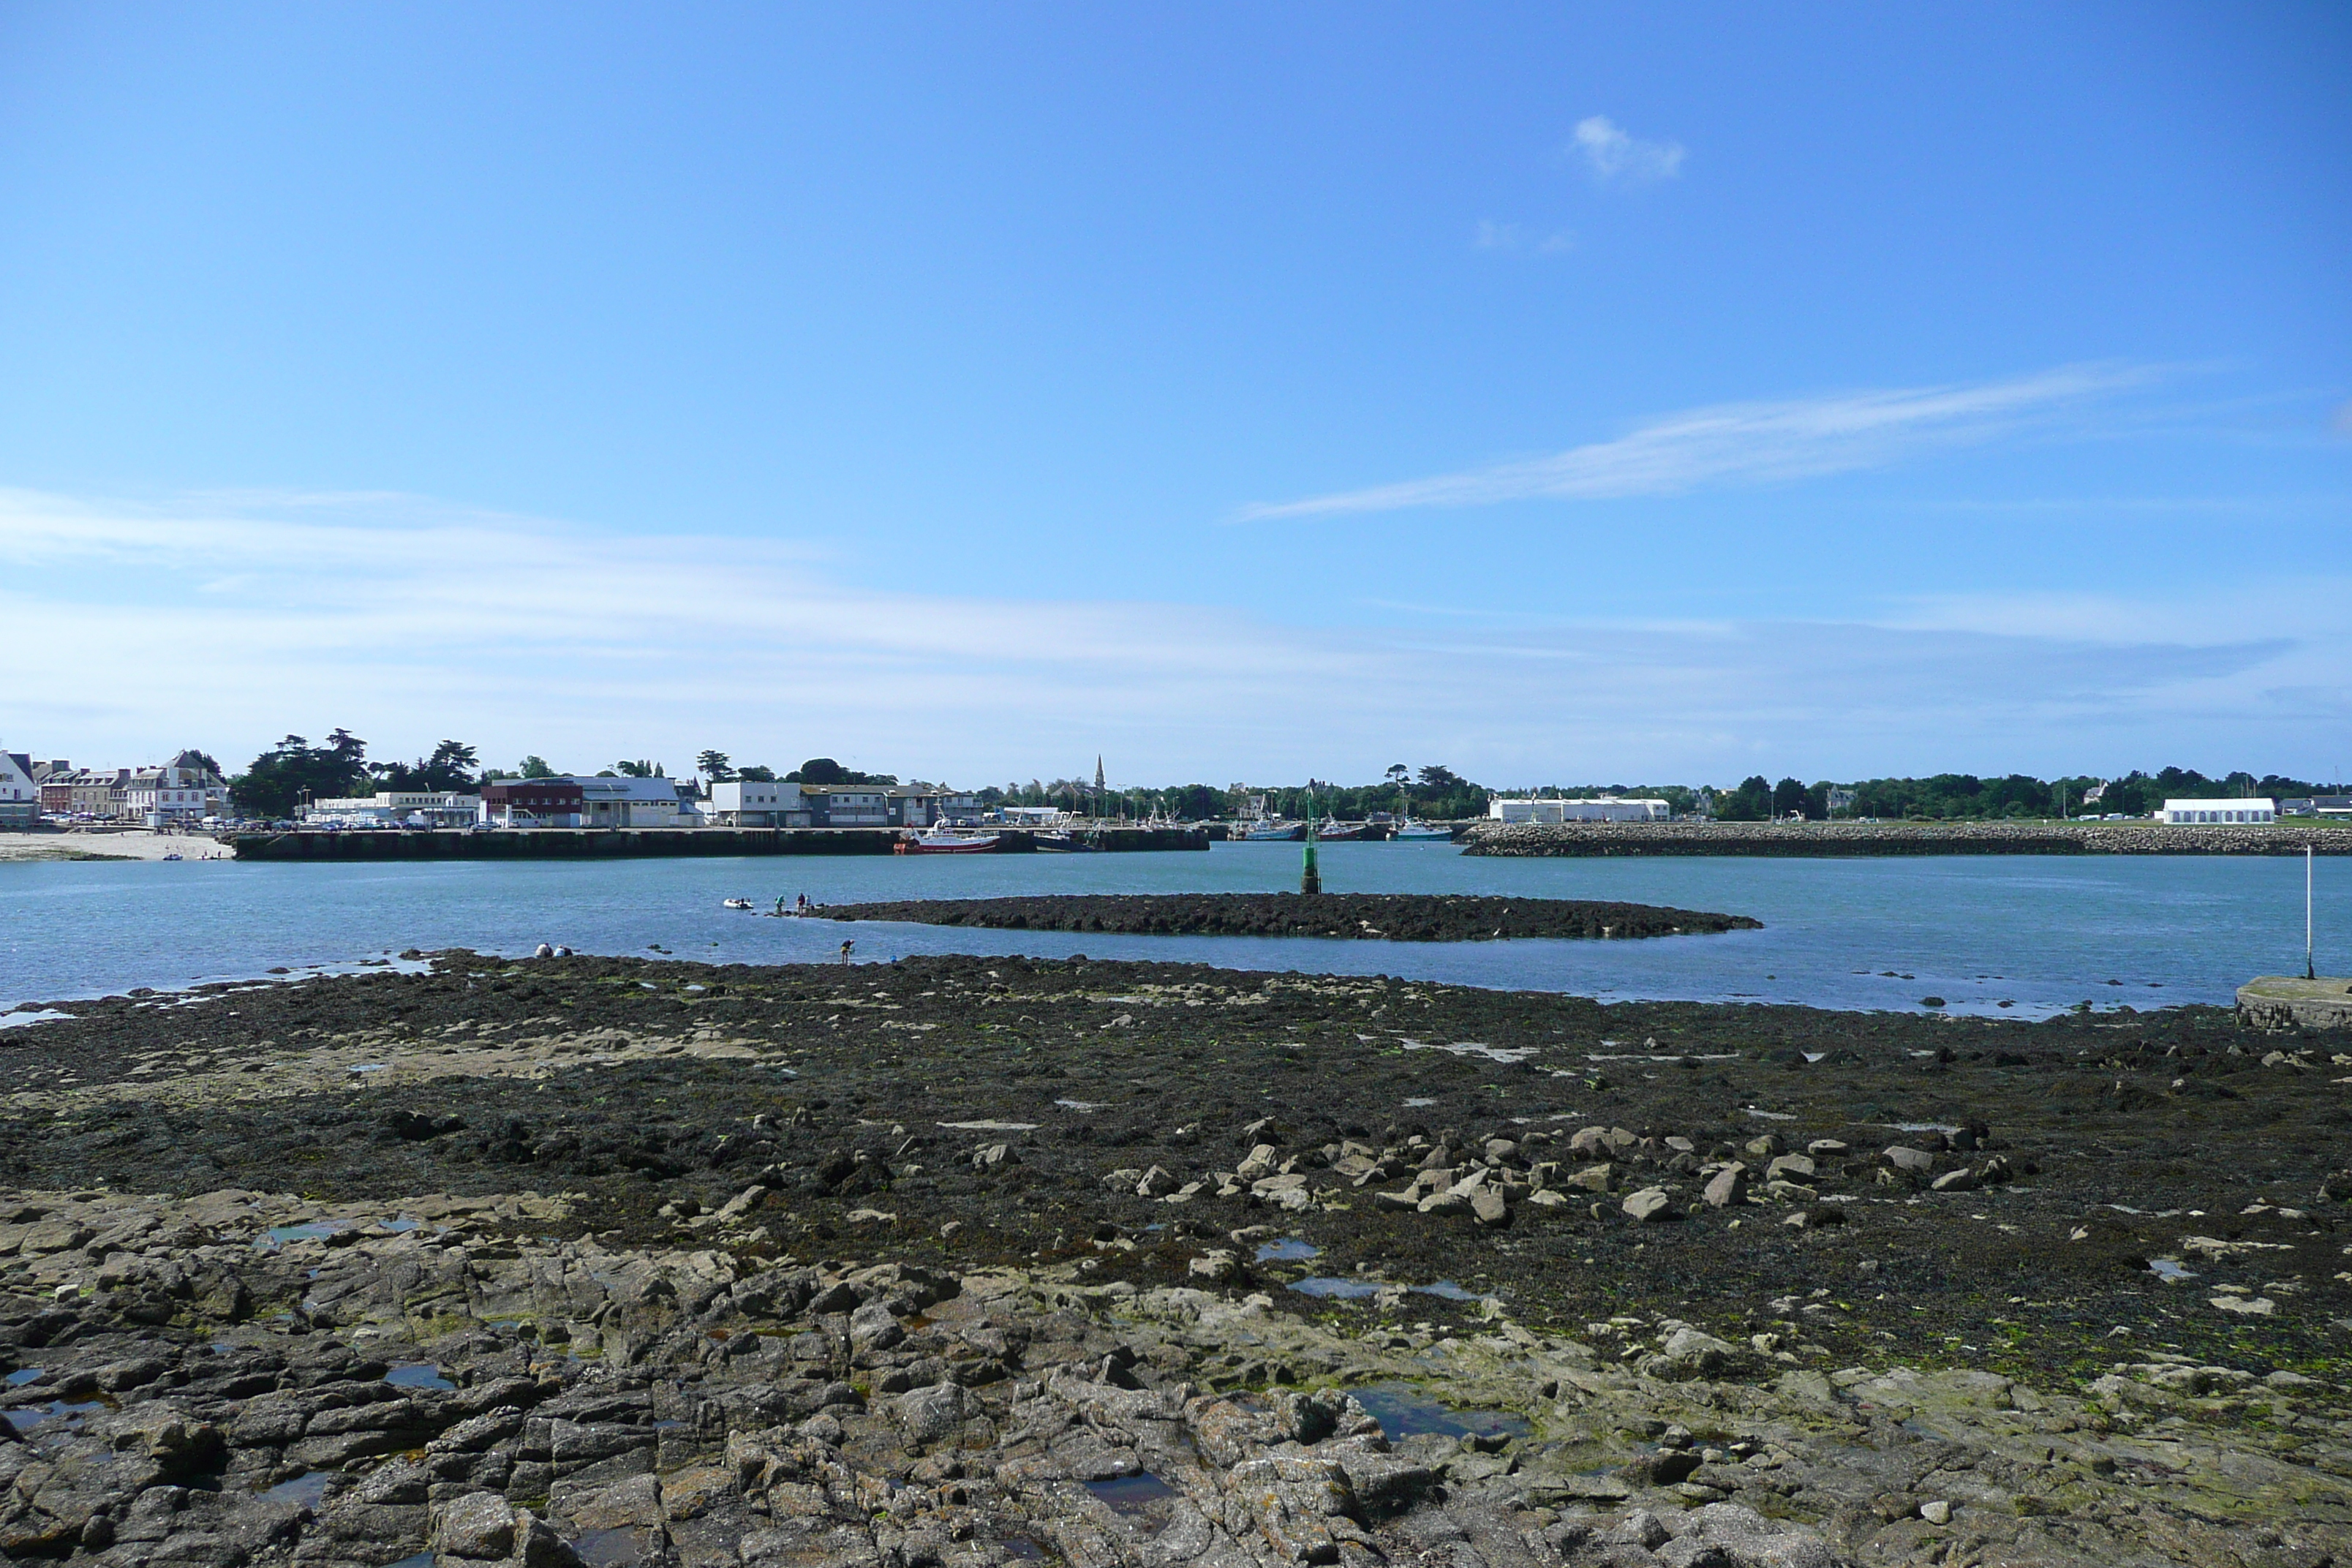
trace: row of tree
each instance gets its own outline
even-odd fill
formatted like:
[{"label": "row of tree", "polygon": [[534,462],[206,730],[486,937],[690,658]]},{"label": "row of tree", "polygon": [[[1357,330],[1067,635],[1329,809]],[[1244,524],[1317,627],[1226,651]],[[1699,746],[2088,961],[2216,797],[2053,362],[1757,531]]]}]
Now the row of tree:
[{"label": "row of tree", "polygon": [[1714,815],[1724,820],[1758,820],[1800,815],[1809,820],[1853,816],[1902,819],[1983,820],[2103,815],[2145,816],[2170,798],[2284,798],[2344,792],[2344,785],[2319,784],[2281,775],[2233,772],[2215,780],[2194,770],[2168,767],[2152,773],[2136,771],[2116,779],[2076,774],[2047,780],[2020,773],[1991,779],[1961,773],[1865,780],[1842,786],[1823,780],[1809,785],[1788,776],[1774,784],[1757,774],[1714,800]]},{"label": "row of tree", "polygon": [[253,760],[245,772],[228,779],[231,801],[242,816],[277,819],[292,816],[305,802],[371,795],[379,792],[466,792],[482,783],[476,748],[455,741],[442,740],[429,754],[412,763],[368,761],[365,742],[340,726],[320,745],[311,745],[305,736],[291,733]]},{"label": "row of tree", "polygon": [[1184,821],[1246,816],[1261,803],[1265,815],[1300,819],[1311,811],[1321,816],[1360,821],[1375,812],[1406,813],[1425,817],[1468,817],[1485,814],[1490,792],[1441,765],[1423,766],[1416,776],[1402,764],[1395,764],[1381,783],[1349,786],[1312,779],[1302,784],[1262,787],[1235,785],[1221,788],[1203,784],[1099,788],[1089,780],[1070,777],[983,786],[969,792],[987,805],[1060,806],[1066,809],[1139,818],[1158,815]]},{"label": "row of tree", "polygon": [[[1707,809],[1723,820],[1845,816],[1946,820],[2011,818],[2107,813],[2143,816],[2171,796],[2282,797],[2343,792],[2344,786],[2236,771],[2215,780],[2194,770],[2168,767],[2112,779],[2076,775],[2047,780],[2016,773],[1995,779],[1960,773],[1865,780],[1848,784],[1752,776],[1725,792],[1680,784],[1549,786],[1534,793],[1577,795],[1635,794],[1660,796],[1678,814]],[[1267,814],[1296,818],[1314,814],[1355,821],[1382,811],[1443,820],[1484,816],[1494,792],[1435,763],[1413,771],[1400,763],[1374,783],[1349,786],[1323,781],[1260,789],[1193,784],[1154,788],[1098,789],[1092,781],[1070,778],[984,786],[972,792],[986,805],[1057,805],[1105,814],[1198,820],[1247,816],[1261,796]],[[339,727],[319,746],[290,733],[229,781],[232,800],[242,816],[290,818],[305,802],[394,791],[467,792],[497,779],[558,776],[543,757],[528,755],[513,770],[480,767],[476,747],[446,739],[415,762],[370,762],[364,741]],[[782,775],[783,781],[815,785],[897,785],[898,775],[863,773],[819,756]],[[700,782],[776,781],[766,765],[735,766],[726,752],[706,749],[695,760]],[[661,762],[623,760],[598,771],[601,776],[665,777]]]},{"label": "row of tree", "polygon": [[[845,768],[835,759],[819,757],[805,761],[801,766],[782,775],[782,781],[816,786],[868,784],[881,786],[895,786],[900,783],[897,775],[867,773]],[[775,782],[779,777],[772,768],[761,764],[735,768],[729,752],[707,749],[697,755],[698,775],[711,784],[740,781]]]},{"label": "row of tree", "polygon": [[[453,740],[442,740],[428,755],[412,762],[370,762],[365,741],[339,726],[318,746],[298,734],[289,734],[228,781],[232,803],[242,816],[271,819],[291,818],[309,802],[371,795],[380,792],[468,792],[500,779],[539,779],[561,776],[542,756],[528,755],[512,770],[480,766],[477,748]],[[831,758],[815,758],[783,776],[787,781],[814,784],[897,784],[896,776],[869,774],[845,768]],[[706,750],[697,760],[702,780],[776,780],[777,774],[766,766],[734,768],[727,753]],[[597,770],[597,776],[667,777],[664,763],[649,759],[624,760]]]}]

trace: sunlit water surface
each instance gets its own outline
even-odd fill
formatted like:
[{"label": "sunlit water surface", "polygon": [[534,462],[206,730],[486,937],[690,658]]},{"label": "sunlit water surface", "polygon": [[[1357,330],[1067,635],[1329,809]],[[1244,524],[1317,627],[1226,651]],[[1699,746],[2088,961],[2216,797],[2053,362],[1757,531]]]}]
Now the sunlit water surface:
[{"label": "sunlit water surface", "polygon": [[[1332,844],[1320,849],[1326,886],[1333,891],[1483,893],[1630,900],[1755,916],[1762,931],[1626,942],[1519,941],[1437,945],[1334,940],[1076,935],[776,919],[722,909],[728,896],[841,902],[882,899],[1070,892],[1268,891],[1297,886],[1297,845],[1223,844],[1207,852],[1065,856],[655,859],[597,863],[269,864],[224,861],[0,864],[0,1006],[352,963],[406,949],[457,947],[521,955],[543,941],[590,952],[749,963],[835,961],[846,937],[859,963],[934,952],[1183,960],[1245,969],[1384,974],[1601,997],[1790,1002],[1843,1009],[1914,1008],[1936,995],[1955,1010],[2036,1016],[2086,1002],[2100,1007],[2225,1002],[2252,974],[2302,972],[2304,863],[2273,858],[1472,858],[1441,844]],[[2352,866],[2322,860],[2317,871],[2321,973],[2352,968]]]}]

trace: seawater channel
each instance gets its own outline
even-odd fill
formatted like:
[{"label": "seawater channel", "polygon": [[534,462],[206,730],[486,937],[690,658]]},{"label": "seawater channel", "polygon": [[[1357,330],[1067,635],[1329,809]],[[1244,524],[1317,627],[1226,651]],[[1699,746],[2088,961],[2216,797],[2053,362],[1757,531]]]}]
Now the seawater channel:
[{"label": "seawater channel", "polygon": [[[1633,999],[1791,1003],[1839,1009],[1917,1009],[1932,995],[1957,1012],[2036,1017],[2077,1005],[2226,1004],[2249,977],[2302,972],[2304,865],[2300,858],[2085,857],[1469,858],[1445,844],[1328,844],[1319,853],[1331,891],[1465,893],[1629,900],[1756,916],[1762,931],[1626,942],[1537,940],[1445,944],[1304,939],[1108,936],[773,918],[722,909],[727,897],[843,903],[886,899],[1095,892],[1273,891],[1297,886],[1297,845],[1223,844],[1203,851],[1048,856],[630,860],[595,863],[280,864],[225,861],[0,863],[0,1006],[342,968],[406,950],[457,947],[521,956],[544,941],[588,952],[726,963],[835,962],[846,938],[858,963],[938,952],[1182,961],[1249,970],[1363,973]],[[2316,875],[2320,973],[2352,969],[2352,864],[2322,859]]]}]

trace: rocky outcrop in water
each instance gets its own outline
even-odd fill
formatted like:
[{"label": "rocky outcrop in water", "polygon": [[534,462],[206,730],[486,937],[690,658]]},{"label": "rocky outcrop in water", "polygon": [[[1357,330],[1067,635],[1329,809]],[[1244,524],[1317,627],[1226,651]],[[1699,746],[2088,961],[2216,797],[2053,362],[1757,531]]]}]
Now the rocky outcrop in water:
[{"label": "rocky outcrop in water", "polygon": [[908,900],[824,906],[817,912],[830,920],[904,921],[936,925],[1125,934],[1244,935],[1429,942],[1480,941],[1516,938],[1622,939],[1761,928],[1753,918],[1611,901],[1420,894],[1197,894],[1082,895]]}]

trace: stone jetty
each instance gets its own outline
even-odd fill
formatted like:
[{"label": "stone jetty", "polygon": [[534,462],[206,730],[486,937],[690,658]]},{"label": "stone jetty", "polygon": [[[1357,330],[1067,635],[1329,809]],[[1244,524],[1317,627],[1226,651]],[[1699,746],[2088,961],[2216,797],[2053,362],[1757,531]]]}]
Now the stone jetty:
[{"label": "stone jetty", "polygon": [[2095,855],[2302,855],[2307,847],[2323,855],[2352,854],[2352,828],[2291,822],[2229,826],[2171,826],[2148,822],[1885,822],[1732,823],[1678,822],[1578,823],[1560,825],[1477,825],[1458,835],[1467,855],[1508,857],[1700,856]]},{"label": "stone jetty", "polygon": [[2284,976],[2261,976],[2241,987],[2236,994],[2239,1019],[2250,1027],[2270,1031],[2320,1030],[2352,1030],[2352,978],[2339,976],[2311,979]]}]

